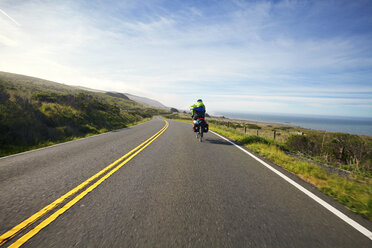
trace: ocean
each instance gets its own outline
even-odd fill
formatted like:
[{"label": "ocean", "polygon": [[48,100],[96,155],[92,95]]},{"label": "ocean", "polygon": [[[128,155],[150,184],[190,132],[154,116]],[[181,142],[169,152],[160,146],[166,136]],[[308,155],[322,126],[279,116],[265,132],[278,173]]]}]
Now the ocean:
[{"label": "ocean", "polygon": [[339,132],[353,134],[365,135],[372,136],[372,118],[364,117],[349,117],[327,116],[303,115],[275,114],[251,113],[234,113],[220,112],[215,114],[219,116],[224,116],[228,118],[235,119],[246,120],[269,123],[276,123],[295,126],[299,126],[305,128],[316,130],[320,130],[334,132]]}]

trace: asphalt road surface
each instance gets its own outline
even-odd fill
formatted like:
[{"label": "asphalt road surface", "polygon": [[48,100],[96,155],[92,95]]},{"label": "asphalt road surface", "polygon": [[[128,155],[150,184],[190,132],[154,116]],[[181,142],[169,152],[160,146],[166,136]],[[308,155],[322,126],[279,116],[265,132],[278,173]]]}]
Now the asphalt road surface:
[{"label": "asphalt road surface", "polygon": [[[165,131],[165,121],[159,118],[136,126],[51,147],[0,159],[0,234],[4,234],[114,162],[137,147],[136,151],[116,164],[50,210],[39,213],[39,218],[24,226],[3,243],[3,247],[22,245],[22,247],[372,247],[372,241],[361,233],[258,162],[226,141],[210,132],[205,135],[204,142],[198,142],[189,124],[171,121]],[[295,176],[273,165],[277,169],[296,181],[371,231],[371,222],[352,213]],[[109,176],[110,170],[125,160],[129,160]],[[146,143],[146,141],[160,130],[164,131]],[[136,147],[145,141],[144,146]],[[84,195],[76,200],[78,194]]]}]

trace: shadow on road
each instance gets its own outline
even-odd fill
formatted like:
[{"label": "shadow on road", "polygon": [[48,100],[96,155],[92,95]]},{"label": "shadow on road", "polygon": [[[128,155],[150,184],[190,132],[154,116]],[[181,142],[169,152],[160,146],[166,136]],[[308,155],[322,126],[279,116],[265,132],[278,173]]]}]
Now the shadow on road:
[{"label": "shadow on road", "polygon": [[218,139],[205,139],[205,142],[208,142],[214,144],[225,145],[229,145],[231,146],[232,144],[226,141]]},{"label": "shadow on road", "polygon": [[125,127],[123,128],[111,131],[109,132],[115,133],[116,132],[120,132],[127,129],[131,129],[133,127]]},{"label": "shadow on road", "polygon": [[116,130],[110,131],[113,133],[120,132],[122,129],[118,130]]}]

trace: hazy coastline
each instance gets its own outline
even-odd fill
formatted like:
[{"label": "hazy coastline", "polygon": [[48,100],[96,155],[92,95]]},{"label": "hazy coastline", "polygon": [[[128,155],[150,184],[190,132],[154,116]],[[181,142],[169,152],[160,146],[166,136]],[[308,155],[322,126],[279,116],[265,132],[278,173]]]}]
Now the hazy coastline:
[{"label": "hazy coastline", "polygon": [[372,118],[364,117],[350,117],[332,116],[310,115],[277,114],[255,113],[247,113],[219,112],[215,115],[223,116],[228,118],[235,119],[268,123],[275,123],[294,126],[299,126],[305,128],[316,130],[326,131],[333,132],[339,132],[352,134],[372,136]]}]

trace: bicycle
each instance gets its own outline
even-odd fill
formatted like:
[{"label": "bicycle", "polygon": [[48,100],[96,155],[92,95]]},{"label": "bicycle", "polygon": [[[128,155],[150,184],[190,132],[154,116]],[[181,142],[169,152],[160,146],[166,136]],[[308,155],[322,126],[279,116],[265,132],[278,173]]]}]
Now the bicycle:
[{"label": "bicycle", "polygon": [[[204,118],[197,118],[196,122],[195,120],[194,122],[194,132],[196,132],[196,137],[201,143],[203,139],[203,136],[204,132],[208,132],[209,126],[208,128],[208,124],[205,122]],[[198,130],[196,131],[195,130],[196,128]]]}]

